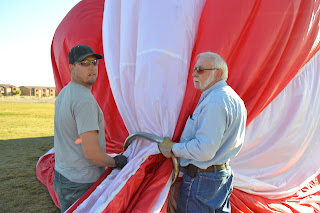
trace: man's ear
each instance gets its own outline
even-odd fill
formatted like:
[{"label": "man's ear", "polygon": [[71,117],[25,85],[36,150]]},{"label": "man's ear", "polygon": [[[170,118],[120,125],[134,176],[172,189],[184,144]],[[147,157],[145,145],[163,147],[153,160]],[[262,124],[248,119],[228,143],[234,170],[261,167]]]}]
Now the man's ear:
[{"label": "man's ear", "polygon": [[223,73],[223,72],[220,68],[218,71],[217,69],[215,75],[216,73],[216,79],[220,79],[221,81]]},{"label": "man's ear", "polygon": [[73,64],[69,64],[69,69],[71,73],[71,69],[72,71],[75,65]]},{"label": "man's ear", "polygon": [[75,65],[73,64],[69,64],[69,70],[72,77],[73,70],[75,69]]}]

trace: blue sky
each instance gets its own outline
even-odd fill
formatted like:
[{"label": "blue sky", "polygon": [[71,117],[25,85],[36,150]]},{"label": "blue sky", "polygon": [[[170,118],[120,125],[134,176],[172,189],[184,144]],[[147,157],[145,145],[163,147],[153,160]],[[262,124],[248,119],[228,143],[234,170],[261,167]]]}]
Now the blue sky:
[{"label": "blue sky", "polygon": [[0,57],[3,61],[0,68],[0,84],[12,84],[16,86],[55,86],[51,63],[51,58],[50,54],[51,42],[57,27],[66,15],[80,0],[0,0],[0,18],[1,22],[0,41]]}]

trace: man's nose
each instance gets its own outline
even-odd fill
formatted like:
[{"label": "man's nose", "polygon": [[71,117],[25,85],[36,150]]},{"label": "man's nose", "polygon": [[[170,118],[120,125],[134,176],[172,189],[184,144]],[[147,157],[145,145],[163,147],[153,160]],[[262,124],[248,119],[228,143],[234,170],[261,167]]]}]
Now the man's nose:
[{"label": "man's nose", "polygon": [[98,67],[96,66],[91,63],[89,66],[89,69],[92,70]]},{"label": "man's nose", "polygon": [[198,72],[197,74],[197,71],[193,71],[192,75],[193,77],[197,76]]}]

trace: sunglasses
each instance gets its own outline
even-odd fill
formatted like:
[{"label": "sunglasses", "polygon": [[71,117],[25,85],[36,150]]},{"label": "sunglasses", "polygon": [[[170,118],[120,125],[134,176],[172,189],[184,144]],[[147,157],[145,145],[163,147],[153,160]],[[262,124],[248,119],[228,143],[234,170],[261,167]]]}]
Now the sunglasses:
[{"label": "sunglasses", "polygon": [[193,71],[199,73],[197,74],[201,74],[206,70],[219,70],[216,68],[210,68],[206,69],[201,67],[196,67],[196,65],[193,69]]},{"label": "sunglasses", "polygon": [[95,66],[97,66],[99,61],[97,59],[93,60],[84,60],[80,62],[75,62],[81,65],[82,66],[87,67],[91,65],[92,64]]}]

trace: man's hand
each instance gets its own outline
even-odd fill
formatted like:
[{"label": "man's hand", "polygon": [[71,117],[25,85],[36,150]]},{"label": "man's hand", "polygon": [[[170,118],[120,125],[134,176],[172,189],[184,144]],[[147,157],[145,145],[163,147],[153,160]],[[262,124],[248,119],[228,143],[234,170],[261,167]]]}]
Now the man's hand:
[{"label": "man's hand", "polygon": [[118,169],[122,169],[127,163],[127,157],[123,155],[118,155],[114,157],[115,162],[117,170]]},{"label": "man's hand", "polygon": [[160,151],[165,157],[170,158],[171,156],[171,151],[174,144],[170,139],[171,138],[165,137],[164,136],[164,141],[160,143],[158,143],[158,147]]}]

